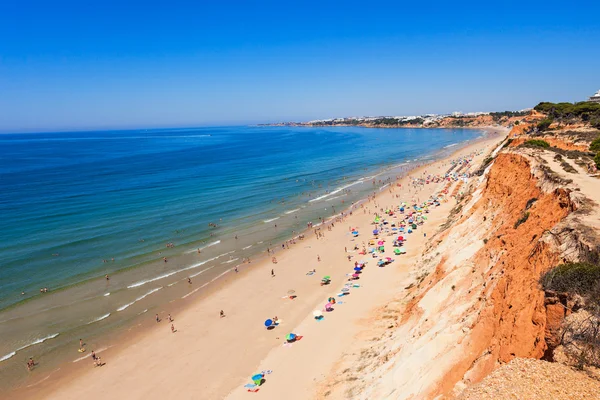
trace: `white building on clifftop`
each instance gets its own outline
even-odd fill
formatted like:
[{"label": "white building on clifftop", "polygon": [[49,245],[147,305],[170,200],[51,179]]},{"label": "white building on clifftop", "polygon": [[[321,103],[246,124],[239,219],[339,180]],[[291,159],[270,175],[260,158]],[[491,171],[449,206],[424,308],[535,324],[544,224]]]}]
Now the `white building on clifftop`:
[{"label": "white building on clifftop", "polygon": [[593,102],[600,103],[600,89],[599,91],[594,94],[594,95],[590,97],[588,101]]}]

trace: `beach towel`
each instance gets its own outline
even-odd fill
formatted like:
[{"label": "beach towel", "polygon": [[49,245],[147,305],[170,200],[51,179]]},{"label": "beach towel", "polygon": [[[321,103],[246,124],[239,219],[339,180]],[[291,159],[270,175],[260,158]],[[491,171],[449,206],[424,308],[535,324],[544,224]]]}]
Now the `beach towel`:
[{"label": "beach towel", "polygon": [[249,383],[245,385],[244,384],[244,388],[253,388],[257,387],[257,385],[253,383]]}]

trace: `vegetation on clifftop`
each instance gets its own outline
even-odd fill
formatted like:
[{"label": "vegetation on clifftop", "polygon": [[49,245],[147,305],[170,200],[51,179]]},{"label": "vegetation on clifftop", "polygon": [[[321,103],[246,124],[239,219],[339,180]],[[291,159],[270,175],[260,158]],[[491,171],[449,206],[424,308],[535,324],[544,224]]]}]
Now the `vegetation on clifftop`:
[{"label": "vegetation on clifftop", "polygon": [[579,120],[583,122],[588,122],[593,126],[600,129],[600,103],[587,102],[571,103],[562,103],[540,102],[534,109],[547,115],[549,119],[557,120],[561,122],[566,122],[574,120]]}]

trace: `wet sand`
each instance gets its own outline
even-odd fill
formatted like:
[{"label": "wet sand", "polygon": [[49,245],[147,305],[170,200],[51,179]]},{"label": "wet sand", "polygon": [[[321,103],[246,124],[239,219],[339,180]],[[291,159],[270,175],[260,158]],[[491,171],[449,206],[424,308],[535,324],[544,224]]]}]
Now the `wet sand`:
[{"label": "wet sand", "polygon": [[[37,384],[24,390],[3,394],[20,398],[39,397],[62,399],[89,398],[160,398],[237,398],[254,395],[247,392],[243,385],[250,382],[250,376],[262,370],[272,370],[256,395],[265,398],[291,398],[304,399],[314,397],[317,383],[331,368],[365,323],[370,323],[369,316],[371,311],[397,290],[403,290],[398,285],[422,251],[426,240],[422,232],[433,233],[446,218],[454,203],[453,199],[432,210],[426,223],[407,238],[407,254],[393,257],[396,261],[384,268],[378,268],[374,259],[354,252],[346,253],[343,248],[351,250],[355,243],[360,247],[371,238],[373,214],[376,202],[380,207],[391,207],[416,196],[422,201],[443,187],[445,183],[425,185],[418,193],[410,187],[407,176],[398,182],[402,187],[388,187],[378,194],[376,200],[364,203],[367,214],[360,207],[330,231],[321,226],[324,238],[319,239],[311,235],[277,254],[277,265],[268,261],[258,262],[238,273],[230,272],[178,313],[171,312],[177,332],[171,334],[171,324],[165,320],[169,310],[161,312],[162,322],[152,323],[142,332],[134,334],[100,354],[107,365],[93,368],[91,359],[82,359],[76,373],[57,371],[48,377],[42,375]],[[369,261],[357,287],[319,323],[312,316],[312,311],[323,307],[328,297],[339,292],[357,260]],[[411,171],[409,177],[418,177],[425,173],[444,173],[449,167],[448,160],[480,150],[479,162],[501,140],[501,136],[493,136],[461,148],[449,158]],[[303,335],[302,340],[289,346],[282,346],[286,334],[291,332]],[[263,322],[276,315],[283,322],[273,330],[266,330]],[[320,278],[326,274],[333,278],[330,286],[320,286]],[[361,234],[355,240],[349,231],[349,227],[357,227]],[[291,301],[286,293],[293,288],[297,297]],[[317,274],[308,277],[306,272],[316,268]],[[219,318],[219,310],[224,310],[226,317]],[[391,255],[392,248],[388,245],[386,255]]]}]

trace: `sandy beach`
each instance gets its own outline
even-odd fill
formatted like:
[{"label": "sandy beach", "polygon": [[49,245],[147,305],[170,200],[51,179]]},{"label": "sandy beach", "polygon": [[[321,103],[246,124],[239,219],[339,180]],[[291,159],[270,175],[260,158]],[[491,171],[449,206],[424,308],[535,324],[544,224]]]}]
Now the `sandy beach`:
[{"label": "sandy beach", "polygon": [[[321,239],[307,232],[306,237],[285,249],[278,248],[276,265],[268,260],[254,263],[238,272],[230,271],[182,311],[172,315],[176,331],[172,333],[166,308],[160,315],[163,320],[143,332],[136,332],[99,354],[106,365],[94,368],[91,359],[80,362],[75,373],[58,370],[18,393],[19,398],[77,399],[114,398],[147,399],[237,399],[255,397],[267,399],[310,399],[325,395],[317,393],[318,385],[339,360],[342,354],[352,343],[370,339],[360,333],[370,326],[389,322],[373,319],[373,311],[384,305],[388,299],[401,290],[413,264],[422,254],[428,239],[446,219],[455,202],[451,195],[458,185],[455,181],[448,191],[448,201],[432,209],[425,224],[406,237],[406,254],[395,256],[390,242],[386,243],[386,255],[395,260],[383,268],[376,266],[377,259],[361,255],[353,249],[355,245],[360,248],[372,238],[374,212],[382,208],[395,208],[400,202],[415,199],[422,202],[445,187],[447,182],[431,183],[417,190],[410,185],[412,178],[445,173],[451,160],[476,154],[468,170],[472,172],[503,138],[503,134],[494,134],[463,147],[448,158],[415,169],[406,177],[378,192],[375,198],[356,206],[350,214],[330,228],[320,226]],[[348,296],[337,297],[357,261],[369,262],[357,282],[360,288],[353,288]],[[249,393],[243,385],[251,383],[250,377],[262,371],[269,371],[257,393]],[[319,322],[312,315],[313,310],[321,310],[330,295],[340,300]],[[264,321],[275,316],[279,318],[280,324],[273,330],[265,330]],[[284,345],[286,335],[292,332],[303,337],[298,342]],[[326,275],[331,276],[331,285],[320,286],[320,279]],[[349,229],[356,228],[361,233],[355,239]],[[15,393],[2,393],[1,398],[14,398]],[[288,294],[292,289],[296,297],[291,300]],[[307,275],[314,268],[317,273]]]}]

